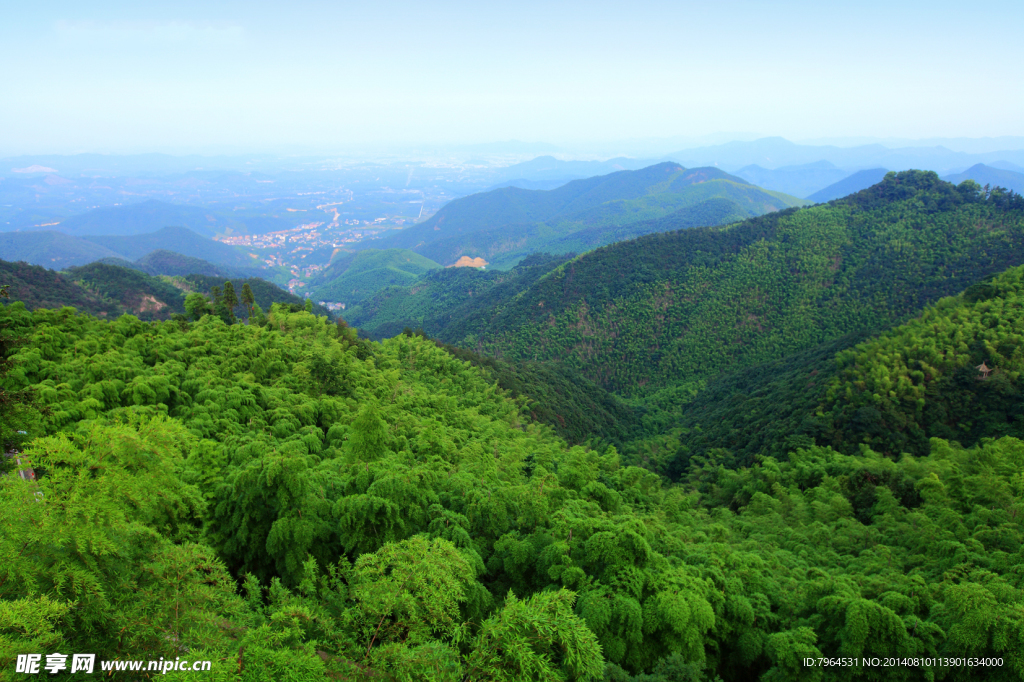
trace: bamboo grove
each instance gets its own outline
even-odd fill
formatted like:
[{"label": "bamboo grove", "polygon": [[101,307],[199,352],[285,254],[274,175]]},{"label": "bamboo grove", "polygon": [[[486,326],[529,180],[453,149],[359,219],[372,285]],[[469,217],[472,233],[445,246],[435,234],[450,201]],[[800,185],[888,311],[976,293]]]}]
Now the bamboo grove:
[{"label": "bamboo grove", "polygon": [[[381,344],[360,343],[351,331],[310,314],[273,307],[264,326],[226,323],[211,314],[194,323],[97,320],[66,309],[28,312],[17,302],[3,309],[4,323],[24,341],[12,355],[7,385],[34,388],[41,411],[22,425],[39,435],[25,451],[38,481],[2,477],[2,664],[28,647],[96,651],[112,658],[139,650],[219,661],[214,679],[415,679],[432,680],[819,679],[799,659],[818,655],[997,656],[1006,662],[987,679],[1016,679],[1023,671],[1024,606],[1020,581],[1023,442],[1007,437],[966,448],[934,438],[927,453],[895,461],[864,446],[855,456],[814,445],[734,471],[708,458],[694,458],[678,485],[621,461],[614,448],[571,447],[523,415],[524,397],[514,401],[473,368],[422,337],[400,335]],[[902,679],[971,679],[969,670],[936,668],[902,669]],[[892,674],[863,669],[845,673],[849,679],[895,679]]]},{"label": "bamboo grove", "polygon": [[[184,304],[191,318],[145,322],[129,315],[106,321],[65,308],[28,311],[20,301],[0,306],[2,438],[35,477],[0,474],[0,674],[10,675],[16,655],[32,651],[92,651],[104,659],[182,657],[213,660],[210,673],[170,672],[170,680],[610,681],[637,682],[764,680],[1017,680],[1024,674],[1024,443],[1019,411],[1024,267],[1016,267],[1021,209],[1015,196],[941,184],[924,174],[903,174],[845,202],[751,220],[722,232],[693,232],[708,248],[666,254],[695,262],[687,286],[720,280],[727,260],[737,282],[693,306],[722,302],[721,319],[743,285],[788,305],[764,337],[720,354],[720,345],[685,361],[694,371],[643,402],[616,403],[590,384],[569,392],[570,371],[490,360],[410,332],[376,343],[295,305],[252,306],[246,323],[235,319],[227,286],[210,301],[195,293]],[[900,667],[807,667],[806,658],[920,658],[932,662]],[[893,287],[884,257],[902,250],[914,286]],[[764,273],[805,272],[789,298]],[[553,269],[536,284],[566,287],[573,262]],[[1000,661],[986,667],[946,666],[942,656]],[[578,410],[569,430],[546,425],[565,410]],[[640,267],[636,286],[665,287]],[[833,249],[862,268],[835,268]],[[830,337],[858,324],[875,330]],[[729,357],[750,364],[726,373]],[[652,387],[663,369],[648,367]]]}]

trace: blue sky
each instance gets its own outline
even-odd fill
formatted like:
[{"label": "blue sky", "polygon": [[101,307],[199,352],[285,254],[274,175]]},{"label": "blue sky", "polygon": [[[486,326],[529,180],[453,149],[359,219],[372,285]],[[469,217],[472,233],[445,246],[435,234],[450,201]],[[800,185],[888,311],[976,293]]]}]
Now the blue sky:
[{"label": "blue sky", "polygon": [[1024,135],[1024,3],[995,1],[978,8],[959,2],[867,2],[761,2],[473,2],[278,2],[4,2],[0,8],[0,154],[98,152],[336,151],[354,146],[470,143],[515,139],[581,146],[600,141],[663,137],[699,137],[722,131],[745,131],[794,139],[857,136],[920,138]]}]

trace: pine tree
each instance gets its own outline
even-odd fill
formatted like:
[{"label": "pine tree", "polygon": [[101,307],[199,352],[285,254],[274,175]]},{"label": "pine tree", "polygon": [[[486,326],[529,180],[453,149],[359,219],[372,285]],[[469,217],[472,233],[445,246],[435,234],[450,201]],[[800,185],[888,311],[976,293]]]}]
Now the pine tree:
[{"label": "pine tree", "polygon": [[248,317],[251,320],[253,316],[253,305],[255,302],[255,298],[251,288],[248,282],[243,283],[241,300],[242,304],[246,306]]},{"label": "pine tree", "polygon": [[227,308],[233,312],[234,308],[240,304],[232,282],[229,280],[224,283],[224,302]]}]

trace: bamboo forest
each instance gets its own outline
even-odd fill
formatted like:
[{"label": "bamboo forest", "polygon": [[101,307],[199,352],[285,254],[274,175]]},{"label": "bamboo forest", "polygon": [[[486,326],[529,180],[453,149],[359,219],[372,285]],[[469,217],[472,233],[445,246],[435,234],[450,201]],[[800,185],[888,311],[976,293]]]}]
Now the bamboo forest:
[{"label": "bamboo forest", "polygon": [[[1024,677],[1024,199],[1008,190],[944,182],[934,173],[906,170],[844,199],[773,211],[724,226],[671,227],[562,258],[537,254],[505,273],[432,269],[370,296],[353,316],[261,294],[242,281],[194,277],[164,316],[123,313],[107,295],[102,316],[44,295],[54,280],[38,275],[32,306],[8,288],[0,310],[0,440],[9,456],[0,458],[0,679],[37,679],[14,668],[25,653],[94,654],[97,661],[210,661],[207,670],[104,668],[112,678],[215,682],[354,680],[457,682],[1008,681]],[[363,321],[392,335],[360,333]]]}]

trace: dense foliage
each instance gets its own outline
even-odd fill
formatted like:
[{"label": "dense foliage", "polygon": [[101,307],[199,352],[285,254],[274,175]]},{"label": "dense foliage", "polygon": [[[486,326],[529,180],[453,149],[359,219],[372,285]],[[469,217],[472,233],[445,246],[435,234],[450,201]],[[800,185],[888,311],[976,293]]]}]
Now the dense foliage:
[{"label": "dense foliage", "polygon": [[[236,278],[230,280],[236,292],[242,292],[245,286],[249,286],[256,304],[264,311],[269,311],[272,305],[276,303],[303,308],[309,302],[266,280],[259,278],[250,278],[242,279]],[[187,292],[195,292],[207,294],[215,287],[223,287],[226,282],[223,278],[198,274],[191,274],[184,277],[177,277],[170,279],[174,284]],[[240,301],[232,310],[238,318],[248,318],[249,311]],[[318,303],[312,302],[313,312],[319,315],[332,315],[327,309]]]},{"label": "dense foliage", "polygon": [[10,293],[12,300],[19,300],[31,309],[69,306],[94,315],[115,317],[126,312],[137,315],[144,319],[167,319],[171,314],[184,312],[182,293],[170,284],[132,269],[100,263],[71,268],[62,273],[23,263],[10,263],[0,260],[0,280],[11,285]]},{"label": "dense foliage", "polygon": [[827,679],[1018,679],[1024,672],[1024,608],[1019,571],[1024,543],[1024,442],[1007,437],[968,449],[934,438],[926,454],[894,461],[865,447],[855,456],[816,446],[798,449],[784,462],[762,456],[753,467],[731,470],[711,457],[693,458],[676,486],[643,469],[623,466],[615,449],[572,448],[524,415],[525,398],[513,400],[473,368],[422,337],[403,335],[369,347],[344,326],[274,306],[263,325],[227,325],[211,314],[187,326],[174,322],[143,323],[128,315],[108,322],[62,310],[30,312],[17,302],[2,309],[3,321],[26,341],[12,353],[7,388],[34,387],[49,416],[26,453],[41,476],[37,482],[1,476],[0,666],[25,650],[96,651],[102,658],[176,656],[215,660],[215,673],[170,673],[169,679],[277,679],[516,680],[825,679],[825,671],[803,667],[802,658],[826,656],[1001,656],[1004,665],[983,670],[941,666],[832,669]]},{"label": "dense foliage", "polygon": [[[112,301],[102,299],[98,293],[90,291],[76,283],[74,277],[23,262],[11,262],[0,260],[0,282],[9,287],[9,294],[12,300],[22,301],[29,309],[46,308],[57,308],[67,305],[82,311],[101,316],[117,316],[125,312],[123,308]],[[0,304],[8,303],[5,299]]]},{"label": "dense foliage", "polygon": [[968,288],[962,295],[941,300],[913,321],[837,355],[837,375],[829,383],[823,404],[819,409],[819,440],[850,450],[858,443],[869,443],[874,449],[894,456],[904,452],[920,454],[928,451],[929,438],[940,437],[973,444],[986,437],[1010,435],[1024,439],[1024,410],[1021,403],[1020,374],[1024,364],[1024,269],[1019,266]]},{"label": "dense foliage", "polygon": [[[20,456],[36,477],[0,476],[0,671],[25,652],[94,651],[101,659],[210,658],[212,672],[169,672],[171,680],[509,680],[637,682],[764,680],[1015,680],[1024,677],[1024,447],[1017,383],[1024,358],[1024,265],[996,274],[1000,263],[1020,257],[1024,207],[1016,196],[909,172],[844,201],[717,229],[654,237],[663,246],[688,233],[690,251],[662,250],[690,278],[689,325],[769,307],[768,326],[727,350],[740,361],[715,364],[726,337],[701,332],[719,345],[642,401],[623,401],[593,383],[575,381],[571,352],[561,365],[512,362],[437,343],[410,329],[379,344],[362,339],[343,321],[312,314],[312,302],[259,306],[251,283],[215,280],[184,299],[189,319],[145,322],[129,314],[107,321],[65,308],[29,310],[21,301],[0,307],[0,418],[27,432]],[[549,346],[573,300],[574,274],[590,272],[587,256],[564,264],[540,257],[502,278],[471,272],[504,315],[540,292],[553,295]],[[611,258],[603,281],[590,274],[596,302],[622,282],[663,292],[663,315],[680,314],[656,267],[641,257],[635,267]],[[963,281],[972,285],[866,342],[862,336]],[[892,667],[806,665],[821,657],[920,659]],[[610,327],[610,334],[639,339],[647,331]],[[948,664],[942,657],[970,657],[985,664]]]},{"label": "dense foliage", "polygon": [[[910,321],[867,341],[867,332],[855,333],[783,359],[710,378],[686,397],[652,395],[642,403],[670,427],[630,442],[625,448],[629,459],[676,479],[686,468],[691,457],[713,456],[729,467],[752,464],[760,453],[784,459],[792,448],[817,443],[854,455],[863,444],[894,458],[905,452],[920,456],[929,453],[931,438],[940,437],[972,446],[987,438],[1009,435],[1024,439],[1019,381],[1024,323],[1022,284],[1024,269],[1019,266],[967,288],[963,294],[942,299]],[[983,363],[992,370],[987,376],[978,369]]]},{"label": "dense foliage", "polygon": [[1024,199],[1001,192],[984,193],[970,181],[958,187],[940,181],[934,173],[911,171],[888,175],[882,183],[844,200],[805,209],[782,211],[723,228],[698,228],[648,236],[598,249],[557,268],[515,298],[452,321],[434,335],[446,342],[480,349],[485,354],[514,359],[559,360],[607,388],[631,396],[780,358],[859,330],[884,328],[905,319],[928,303],[961,290],[978,279],[1024,261]]}]

